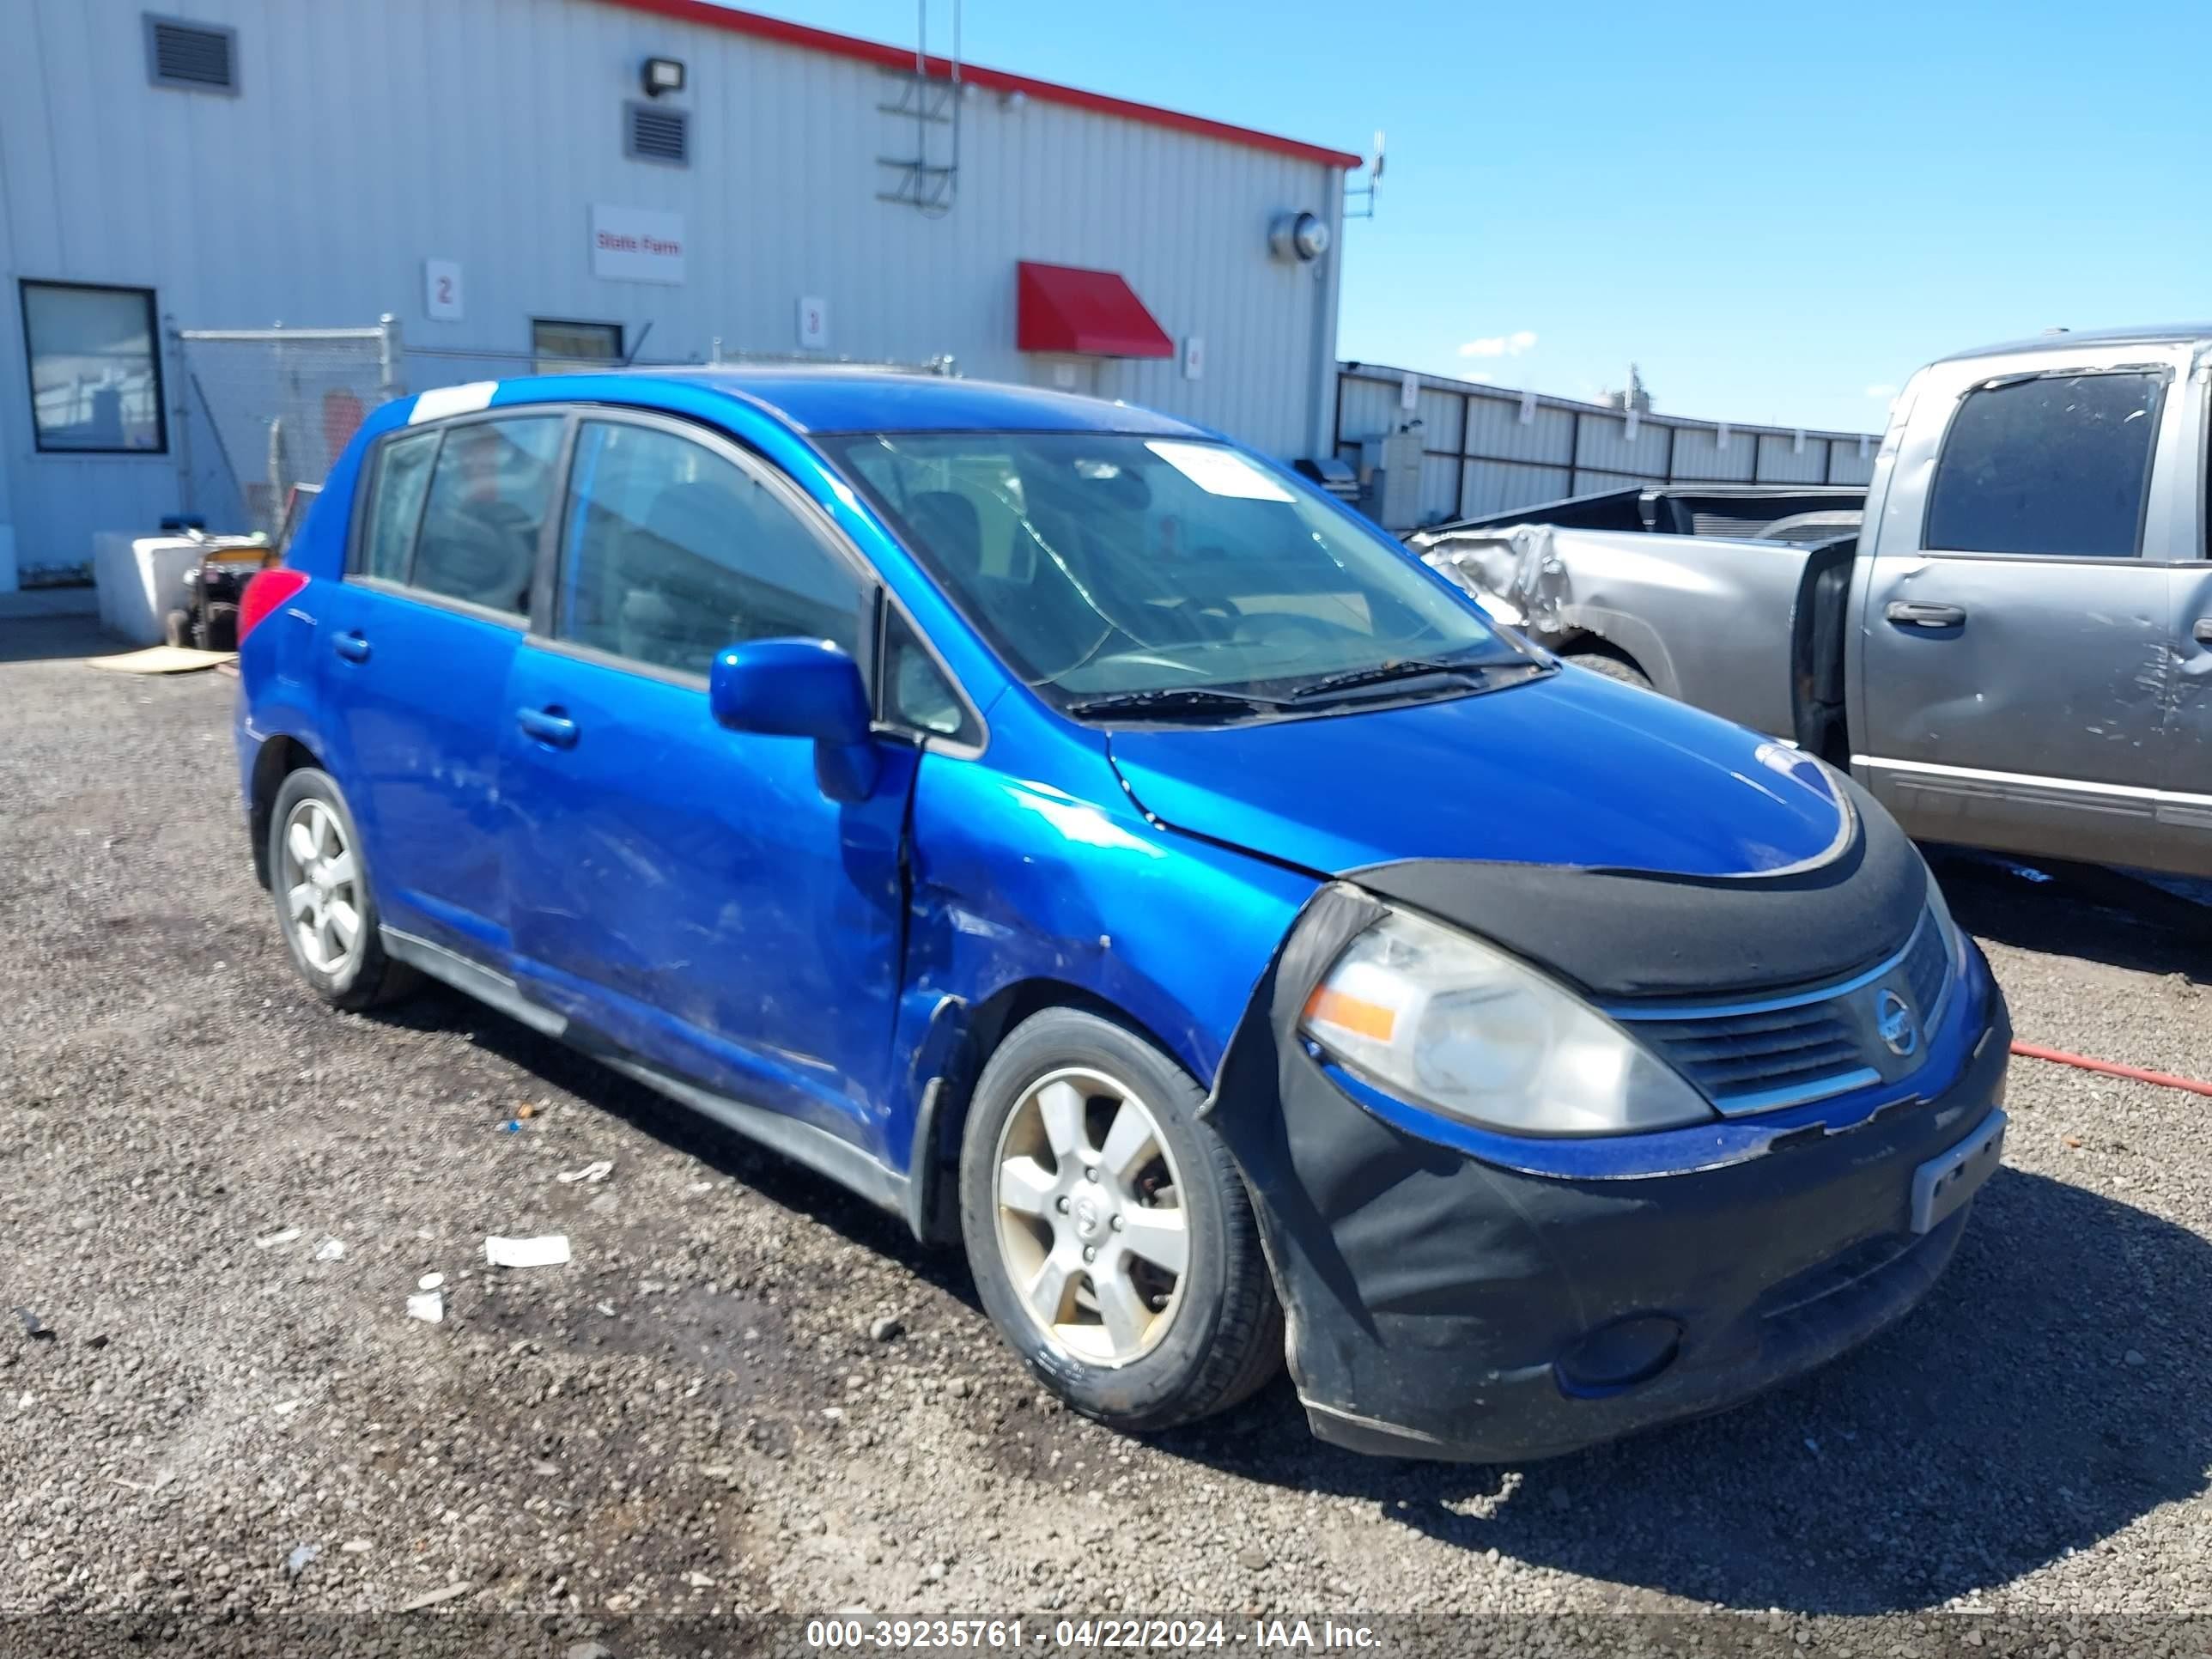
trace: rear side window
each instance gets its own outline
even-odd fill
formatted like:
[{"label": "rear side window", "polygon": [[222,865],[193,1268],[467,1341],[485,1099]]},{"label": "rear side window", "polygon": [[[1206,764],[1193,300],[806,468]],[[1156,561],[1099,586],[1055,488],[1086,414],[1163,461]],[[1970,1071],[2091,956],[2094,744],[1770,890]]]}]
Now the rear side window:
[{"label": "rear side window", "polygon": [[1945,441],[1931,489],[1924,546],[1932,550],[2126,558],[2140,553],[2142,526],[2165,380],[2163,374],[2131,372],[2035,378],[1978,388],[1964,398]]},{"label": "rear side window", "polygon": [[518,617],[526,615],[538,541],[553,494],[564,420],[550,416],[464,422],[446,428],[429,484],[410,580],[417,589]]},{"label": "rear side window", "polygon": [[704,676],[720,648],[744,641],[784,637],[826,640],[855,653],[860,616],[860,581],[767,484],[724,456],[674,432],[627,423],[586,422],[579,428],[555,626],[557,636],[653,667]]},{"label": "rear side window", "polygon": [[406,580],[408,560],[422,506],[440,434],[434,430],[408,434],[385,441],[379,452],[368,526],[363,542],[359,568],[362,574],[398,582]]}]

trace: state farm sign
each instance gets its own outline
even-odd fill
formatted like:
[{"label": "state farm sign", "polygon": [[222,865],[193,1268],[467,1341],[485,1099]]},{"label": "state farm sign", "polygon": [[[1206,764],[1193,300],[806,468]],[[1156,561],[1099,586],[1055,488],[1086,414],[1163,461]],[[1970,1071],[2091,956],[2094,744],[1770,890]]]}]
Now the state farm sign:
[{"label": "state farm sign", "polygon": [[681,285],[685,280],[684,219],[681,214],[594,204],[590,210],[590,240],[592,274],[602,278]]}]

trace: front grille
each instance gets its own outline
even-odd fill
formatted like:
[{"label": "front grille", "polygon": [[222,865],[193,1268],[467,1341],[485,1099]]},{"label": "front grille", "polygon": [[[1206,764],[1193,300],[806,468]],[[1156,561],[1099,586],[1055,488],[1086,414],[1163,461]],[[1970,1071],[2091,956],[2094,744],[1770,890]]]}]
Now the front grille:
[{"label": "front grille", "polygon": [[[1613,1006],[1607,1011],[1696,1086],[1724,1115],[1739,1115],[1813,1102],[1881,1081],[1900,1079],[1925,1060],[1929,1036],[1948,991],[1951,964],[1943,932],[1929,910],[1905,948],[1876,968],[1829,989],[1692,1007],[1655,1003]],[[1882,1036],[1882,1000],[1893,992],[1907,1000],[1919,1029],[1901,1053]]]},{"label": "front grille", "polygon": [[1854,1030],[1831,1002],[1816,1002],[1788,1008],[1686,1019],[1638,1022],[1634,1029],[1723,1111],[1750,1109],[1810,1097],[1847,1085],[1867,1068]]}]

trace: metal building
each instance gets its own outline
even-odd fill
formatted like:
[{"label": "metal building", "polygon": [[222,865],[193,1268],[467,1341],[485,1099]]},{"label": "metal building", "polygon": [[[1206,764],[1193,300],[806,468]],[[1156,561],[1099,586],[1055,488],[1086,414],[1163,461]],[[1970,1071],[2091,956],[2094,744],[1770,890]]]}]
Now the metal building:
[{"label": "metal building", "polygon": [[1647,483],[1866,484],[1882,434],[1780,428],[1624,409],[1352,361],[1342,365],[1335,398],[1334,453],[1361,472],[1367,508],[1383,524],[1399,531]]},{"label": "metal building", "polygon": [[[958,373],[1055,385],[1142,402],[1212,425],[1286,459],[1332,453],[1342,174],[1359,158],[1324,148],[689,0],[11,0],[0,7],[0,271],[11,292],[0,336],[0,589],[83,561],[95,531],[144,530],[183,508],[222,521],[264,510],[272,440],[294,475],[308,475],[378,397],[582,357],[676,362],[767,353],[910,362],[951,357]],[[278,343],[236,337],[282,321]]]}]

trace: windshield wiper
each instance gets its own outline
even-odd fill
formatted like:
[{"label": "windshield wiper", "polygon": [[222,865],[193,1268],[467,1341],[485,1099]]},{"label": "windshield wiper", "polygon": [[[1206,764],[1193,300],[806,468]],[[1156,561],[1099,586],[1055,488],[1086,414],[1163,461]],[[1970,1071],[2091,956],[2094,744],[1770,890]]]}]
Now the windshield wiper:
[{"label": "windshield wiper", "polygon": [[1371,684],[1440,675],[1451,675],[1480,683],[1486,679],[1493,669],[1510,665],[1501,662],[1405,658],[1323,676],[1299,686],[1291,695],[1293,701],[1304,701]]},{"label": "windshield wiper", "polygon": [[1194,715],[1234,715],[1290,706],[1285,699],[1197,686],[1159,688],[1103,695],[1077,700],[1066,706],[1066,713],[1079,717],[1121,714]]}]

